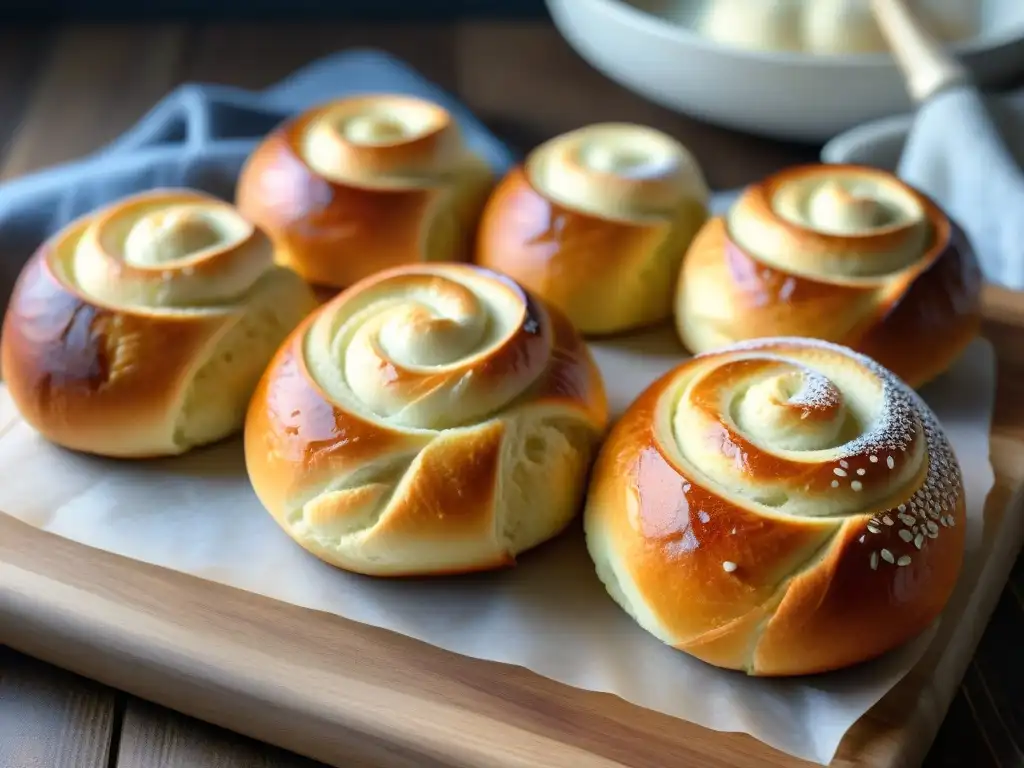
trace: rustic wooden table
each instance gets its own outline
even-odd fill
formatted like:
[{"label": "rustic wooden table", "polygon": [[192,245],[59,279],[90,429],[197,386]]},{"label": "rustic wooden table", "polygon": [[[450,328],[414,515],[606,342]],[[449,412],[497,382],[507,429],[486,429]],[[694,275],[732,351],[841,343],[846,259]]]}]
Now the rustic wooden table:
[{"label": "rustic wooden table", "polygon": [[[0,178],[9,178],[86,154],[121,133],[176,84],[187,81],[219,82],[256,88],[268,85],[316,57],[350,46],[374,46],[389,50],[465,101],[491,128],[522,150],[555,133],[597,120],[631,120],[665,129],[689,145],[701,159],[714,188],[740,185],[787,164],[816,159],[816,147],[786,145],[736,134],[673,115],[615,86],[578,59],[550,26],[542,23],[467,22],[429,26],[334,24],[176,24],[3,28],[0,42]],[[0,647],[0,768],[295,768],[313,763],[93,683]],[[1020,559],[925,765],[929,768],[944,766],[1024,766],[1024,601],[1024,558]]]}]

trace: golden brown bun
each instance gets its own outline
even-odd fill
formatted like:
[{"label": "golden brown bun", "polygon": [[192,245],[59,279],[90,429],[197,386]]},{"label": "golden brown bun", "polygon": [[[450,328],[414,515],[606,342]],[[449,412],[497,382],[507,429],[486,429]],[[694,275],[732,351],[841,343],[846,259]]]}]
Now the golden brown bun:
[{"label": "golden brown bun", "polygon": [[264,227],[274,238],[280,263],[290,266],[311,283],[342,289],[373,273],[402,264],[429,261],[467,261],[470,257],[477,220],[494,180],[486,161],[466,148],[457,125],[443,107],[405,95],[367,95],[335,101],[309,111],[272,132],[251,155],[241,173],[236,194],[237,204],[244,214]]},{"label": "golden brown bun", "polygon": [[923,632],[943,609],[958,577],[964,552],[965,506],[959,465],[932,412],[914,391],[876,363],[848,349],[809,339],[767,339],[696,357],[652,384],[614,426],[595,465],[584,519],[589,551],[610,594],[639,624],[666,643],[714,665],[758,675],[799,675],[837,669],[876,657]]},{"label": "golden brown bun", "polygon": [[481,218],[475,262],[510,276],[565,312],[581,332],[593,335],[615,333],[667,320],[672,316],[673,287],[683,254],[707,216],[708,190],[701,171],[691,154],[673,139],[650,128],[625,124],[596,124],[558,137],[533,150],[523,166],[515,169],[498,185]]},{"label": "golden brown bun", "polygon": [[743,340],[771,336],[808,336],[845,345],[870,356],[917,388],[947,369],[979,331],[981,278],[977,261],[961,229],[925,197],[888,172],[858,166],[814,165],[786,170],[748,188],[724,216],[711,219],[695,239],[684,260],[676,290],[676,326],[682,342],[695,354]]},{"label": "golden brown bun", "polygon": [[26,421],[50,441],[74,450],[116,457],[150,457],[183,453],[192,447],[220,440],[243,427],[246,406],[259,378],[278,344],[316,304],[308,287],[294,272],[274,265],[270,239],[226,203],[200,193],[183,190],[160,190],[130,197],[74,221],[42,245],[23,268],[7,308],[2,337],[2,371],[12,398]]},{"label": "golden brown bun", "polygon": [[316,556],[340,568],[377,576],[426,575],[490,569],[513,564],[516,555],[558,534],[580,510],[590,463],[609,418],[606,396],[597,366],[571,324],[506,278],[469,264],[401,266],[364,280],[321,307],[297,329],[276,355],[251,402],[244,440],[248,472],[259,499],[288,534]]}]

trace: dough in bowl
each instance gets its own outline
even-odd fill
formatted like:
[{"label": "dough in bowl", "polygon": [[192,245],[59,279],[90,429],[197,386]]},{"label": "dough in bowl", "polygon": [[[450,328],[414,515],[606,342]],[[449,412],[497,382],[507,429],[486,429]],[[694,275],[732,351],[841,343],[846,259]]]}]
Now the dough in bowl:
[{"label": "dough in bowl", "polygon": [[[770,52],[803,52],[824,56],[888,52],[888,45],[872,13],[870,0],[704,0],[697,17],[696,29],[710,40],[741,49]],[[955,42],[977,34],[981,15],[978,0],[907,0],[907,5],[926,28],[943,42]]]},{"label": "dough in bowl", "polygon": [[693,156],[673,138],[653,129],[633,124],[596,124],[559,136],[538,147],[500,183],[487,204],[479,228],[476,263],[508,275],[564,311],[585,336],[622,332],[671,319],[673,284],[687,246],[706,219],[709,193],[702,171]]},{"label": "dough in bowl", "polygon": [[467,148],[457,124],[446,110],[431,102],[409,96],[381,94],[344,98],[312,109],[276,129],[254,151],[240,174],[235,198],[241,211],[267,229],[277,244],[280,263],[292,267],[319,289],[341,289],[378,271],[403,264],[430,261],[469,261],[479,213],[493,184],[493,173],[484,159]]},{"label": "dough in bowl", "polygon": [[935,415],[913,389],[872,360],[843,347],[811,339],[779,338],[739,344],[688,360],[650,386],[615,425],[596,462],[584,517],[588,548],[599,575],[613,599],[645,629],[665,643],[714,665],[762,676],[800,675],[834,670],[874,658],[906,642],[928,628],[943,609],[958,578],[964,554],[966,509],[960,467]]},{"label": "dough in bowl", "polygon": [[13,402],[27,422],[52,442],[70,449],[107,456],[141,458],[181,454],[194,447],[217,441],[242,429],[247,403],[267,363],[282,340],[317,304],[308,286],[291,270],[274,265],[272,243],[265,233],[221,200],[191,190],[157,190],[128,197],[71,222],[41,246],[24,267],[16,283],[3,324],[2,371]]},{"label": "dough in bowl", "polygon": [[293,333],[271,363],[252,401],[245,428],[246,465],[252,484],[263,505],[294,540],[318,557],[342,569],[378,576],[444,575],[513,565],[518,554],[556,536],[580,510],[590,463],[608,422],[608,406],[600,373],[583,342],[568,320],[507,278],[468,264],[400,266],[363,280],[322,306]]},{"label": "dough in bowl", "polygon": [[917,388],[949,368],[980,330],[981,275],[977,260],[962,230],[930,200],[889,172],[853,165],[812,165],[788,169],[750,186],[723,216],[713,218],[703,227],[685,256],[676,289],[675,318],[680,339],[695,354],[744,340],[769,336],[806,336],[843,344],[870,356]]}]

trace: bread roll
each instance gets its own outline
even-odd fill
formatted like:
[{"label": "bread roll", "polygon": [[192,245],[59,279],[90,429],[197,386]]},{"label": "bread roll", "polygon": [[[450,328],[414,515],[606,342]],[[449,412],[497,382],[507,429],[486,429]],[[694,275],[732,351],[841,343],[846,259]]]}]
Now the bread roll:
[{"label": "bread roll", "polygon": [[769,336],[809,336],[846,345],[865,353],[917,388],[945,370],[979,331],[981,276],[977,261],[961,229],[931,201],[888,172],[858,166],[814,165],[788,169],[749,187],[725,215],[709,221],[695,239],[684,260],[676,293],[676,324],[683,343],[693,352],[703,352],[749,338]]},{"label": "bread roll", "polygon": [[804,5],[802,16],[803,49],[816,54],[844,54],[886,51],[887,45],[867,0],[812,0]]},{"label": "bread roll", "polygon": [[27,422],[49,440],[70,449],[114,457],[172,456],[225,437],[241,429],[249,397],[276,347],[315,305],[310,289],[293,271],[274,266],[271,240],[226,203],[200,193],[183,190],[160,190],[130,197],[75,220],[43,244],[24,267],[15,286],[3,324],[1,369],[13,401]]},{"label": "bread roll", "polygon": [[584,518],[589,551],[611,596],[645,629],[664,642],[713,665],[768,676],[811,674],[836,669],[877,657],[921,633],[940,614],[956,583],[963,558],[966,515],[960,467],[932,411],[913,390],[873,361],[846,348],[810,339],[767,339],[737,345],[687,361],[651,385],[614,426],[595,465]]},{"label": "bread roll", "polygon": [[533,150],[522,167],[516,168],[501,182],[488,203],[481,221],[476,259],[477,263],[508,275],[564,311],[583,334],[609,334],[670,319],[672,312],[672,288],[684,251],[707,216],[708,189],[701,170],[691,154],[675,140],[653,129],[627,124],[597,124],[560,136]]},{"label": "bread roll", "polygon": [[399,95],[370,95],[339,100],[308,111],[271,133],[252,154],[242,171],[237,188],[237,203],[243,213],[266,228],[276,242],[281,263],[292,267],[308,281],[324,288],[342,289],[375,272],[402,264],[428,261],[469,260],[478,216],[494,181],[487,163],[466,147],[457,125],[444,108],[427,101]]},{"label": "bread roll", "polygon": [[[719,43],[744,49],[764,51],[800,51],[803,45],[802,12],[801,3],[794,0],[708,0],[702,13],[698,18],[697,29],[705,36]],[[811,5],[822,0],[812,0]]]},{"label": "bread roll", "polygon": [[339,568],[376,576],[447,574],[492,569],[513,564],[517,555],[557,535],[580,510],[590,463],[608,420],[606,395],[595,363],[569,322],[506,278],[468,264],[402,266],[365,279],[324,305],[300,326],[278,352],[253,398],[246,423],[245,442],[248,474],[263,505],[294,540],[321,559]]}]

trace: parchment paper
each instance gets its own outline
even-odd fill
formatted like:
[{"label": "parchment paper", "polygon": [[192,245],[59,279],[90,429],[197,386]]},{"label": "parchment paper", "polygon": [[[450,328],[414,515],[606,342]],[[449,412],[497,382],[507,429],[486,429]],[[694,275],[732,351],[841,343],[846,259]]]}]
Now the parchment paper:
[{"label": "parchment paper", "polygon": [[[292,542],[262,509],[248,483],[239,439],[174,460],[127,463],[75,455],[47,444],[19,419],[4,389],[0,390],[0,509],[35,526],[91,546],[405,634],[464,655],[518,665],[575,687],[613,693],[632,702],[715,730],[744,732],[798,757],[824,764],[830,762],[844,733],[908,671],[924,652],[931,633],[878,661],[839,673],[790,681],[759,680],[716,669],[668,648],[636,626],[609,598],[593,573],[579,527],[521,559],[516,570],[436,581],[376,581],[353,576],[324,565]],[[969,507],[968,557],[978,557],[983,502],[993,482],[987,444],[994,397],[994,355],[987,341],[976,341],[952,371],[924,392],[947,431],[963,468]],[[653,380],[685,356],[669,330],[591,345],[603,371],[616,414]]]}]

